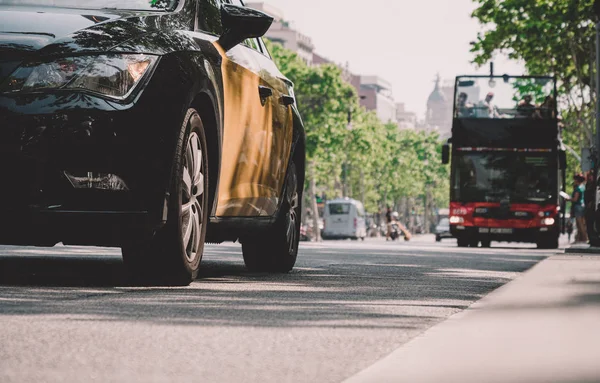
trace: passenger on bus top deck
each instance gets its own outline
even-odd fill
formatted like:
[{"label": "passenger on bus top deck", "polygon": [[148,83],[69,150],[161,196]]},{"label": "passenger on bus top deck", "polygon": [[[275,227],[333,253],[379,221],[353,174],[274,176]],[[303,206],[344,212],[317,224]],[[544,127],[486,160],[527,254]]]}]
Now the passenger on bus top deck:
[{"label": "passenger on bus top deck", "polygon": [[461,92],[458,97],[457,104],[457,109],[458,117],[470,117],[472,114],[472,105],[468,104],[467,102],[468,96],[465,92]]},{"label": "passenger on bus top deck", "polygon": [[534,104],[532,104],[532,96],[528,94],[524,96],[522,101],[518,103],[517,110],[517,117],[526,118],[530,118],[534,117],[536,110],[536,108]]},{"label": "passenger on bus top deck", "polygon": [[495,97],[493,92],[489,92],[486,96],[485,100],[480,101],[475,111],[476,117],[483,118],[493,118],[497,117],[496,109],[491,100]]},{"label": "passenger on bus top deck", "polygon": [[544,102],[540,105],[539,110],[539,117],[545,119],[549,119],[554,118],[555,114],[555,101],[553,96],[550,95],[545,98]]}]

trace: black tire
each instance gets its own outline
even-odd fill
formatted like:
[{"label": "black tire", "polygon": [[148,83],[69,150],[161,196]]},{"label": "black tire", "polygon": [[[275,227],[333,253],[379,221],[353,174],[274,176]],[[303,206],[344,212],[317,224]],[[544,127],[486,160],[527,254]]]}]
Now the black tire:
[{"label": "black tire", "polygon": [[469,245],[469,239],[464,237],[458,237],[457,240],[458,247],[468,247]]},{"label": "black tire", "polygon": [[436,239],[435,237],[436,242],[441,242],[441,237],[438,235],[436,235]]},{"label": "black tire", "polygon": [[249,235],[241,240],[244,260],[247,269],[254,272],[287,273],[294,267],[297,258],[300,228],[300,217],[303,186],[298,183],[297,171],[295,163],[291,161],[284,188],[284,197],[275,223],[269,228],[255,235]]},{"label": "black tire", "polygon": [[177,145],[173,167],[173,177],[171,181],[169,207],[166,225],[146,240],[122,247],[124,264],[129,277],[134,284],[186,286],[196,279],[202,257],[208,219],[208,194],[209,188],[207,142],[201,118],[194,109],[189,109],[183,121]]},{"label": "black tire", "polygon": [[470,239],[469,242],[469,247],[477,248],[479,245],[479,241],[476,239]]},{"label": "black tire", "polygon": [[558,236],[554,236],[552,237],[544,238],[537,241],[537,248],[540,249],[558,249],[559,247],[559,240]]},{"label": "black tire", "polygon": [[481,247],[484,248],[490,248],[491,246],[491,240],[482,240],[481,243]]}]

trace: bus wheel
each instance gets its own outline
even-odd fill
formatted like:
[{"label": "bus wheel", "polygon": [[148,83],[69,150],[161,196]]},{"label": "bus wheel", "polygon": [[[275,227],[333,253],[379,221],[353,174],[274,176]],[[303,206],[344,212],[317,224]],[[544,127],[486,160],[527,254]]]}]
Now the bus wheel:
[{"label": "bus wheel", "polygon": [[491,240],[482,240],[481,242],[481,246],[484,248],[490,248],[491,246]]},{"label": "bus wheel", "polygon": [[551,238],[546,238],[538,240],[537,243],[537,248],[540,249],[558,249],[559,245],[559,241],[558,237],[549,237]]},{"label": "bus wheel", "polygon": [[457,240],[458,247],[468,247],[469,243],[469,242],[468,238],[462,237],[458,237]]},{"label": "bus wheel", "polygon": [[472,247],[477,248],[479,244],[479,241],[476,239],[471,239],[469,242],[469,246]]}]

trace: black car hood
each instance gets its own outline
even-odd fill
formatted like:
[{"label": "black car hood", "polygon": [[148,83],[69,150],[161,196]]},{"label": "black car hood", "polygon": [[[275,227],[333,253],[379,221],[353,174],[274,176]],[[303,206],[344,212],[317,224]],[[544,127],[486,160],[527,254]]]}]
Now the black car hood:
[{"label": "black car hood", "polygon": [[32,57],[42,57],[107,51],[130,39],[142,35],[160,24],[160,19],[170,15],[166,13],[126,11],[69,9],[65,8],[14,6],[0,6],[0,62],[20,61]]}]

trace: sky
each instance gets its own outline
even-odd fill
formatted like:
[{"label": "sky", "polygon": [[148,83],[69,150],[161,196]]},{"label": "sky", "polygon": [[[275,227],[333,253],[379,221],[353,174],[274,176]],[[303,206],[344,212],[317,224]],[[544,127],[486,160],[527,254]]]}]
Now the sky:
[{"label": "sky", "polygon": [[[457,74],[489,74],[489,66],[478,69],[470,63],[474,56],[469,52],[470,42],[476,39],[477,33],[483,29],[477,21],[469,18],[476,5],[472,0],[370,0],[364,1],[344,0],[262,0],[282,11],[286,20],[291,22],[293,27],[302,33],[311,37],[317,53],[337,63],[344,64],[348,63],[351,71],[356,74],[381,76],[392,84],[394,97],[397,102],[405,102],[407,110],[416,112],[419,118],[424,118],[427,99],[434,87],[434,82],[437,72],[445,80],[453,80]],[[494,59],[496,74],[523,74],[523,64],[510,61],[501,55]]]}]

